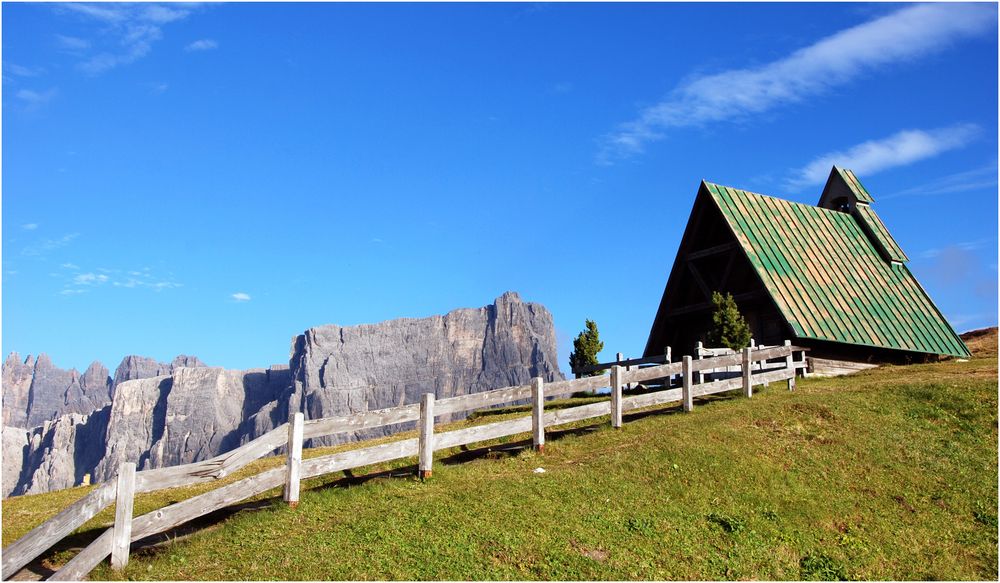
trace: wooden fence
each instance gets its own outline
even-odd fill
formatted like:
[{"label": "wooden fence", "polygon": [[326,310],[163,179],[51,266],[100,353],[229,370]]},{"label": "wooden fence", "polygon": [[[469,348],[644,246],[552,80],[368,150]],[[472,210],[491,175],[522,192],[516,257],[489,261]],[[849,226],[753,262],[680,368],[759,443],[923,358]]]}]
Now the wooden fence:
[{"label": "wooden fence", "polygon": [[[572,369],[577,378],[586,374],[601,371],[606,371],[615,365],[624,366],[628,371],[633,367],[654,364],[668,364],[672,362],[672,348],[668,345],[664,350],[664,354],[631,359],[624,357],[622,353],[617,353],[615,361],[577,367]],[[702,341],[696,343],[693,358],[700,359],[707,357],[730,355],[736,353],[733,349],[721,347],[705,347]],[[752,349],[770,348],[772,346],[758,345],[752,337],[749,344]],[[696,376],[696,382],[702,382],[702,373],[698,372]]]},{"label": "wooden fence", "polygon": [[[747,397],[752,396],[752,386],[786,379],[790,391],[794,388],[796,371],[806,365],[793,354],[807,350],[785,342],[784,346],[760,349],[746,348],[742,353],[699,359],[686,356],[679,362],[629,370],[614,364],[609,375],[546,383],[538,377],[531,384],[435,400],[430,392],[416,404],[337,417],[304,420],[302,413],[293,413],[289,422],[234,450],[201,462],[137,472],[134,463],[122,463],[116,478],[100,484],[82,498],[4,549],[1,574],[5,580],[111,504],[116,503],[115,523],[52,576],[52,580],[80,580],[109,555],[113,569],[127,565],[130,543],[175,528],[196,518],[283,485],[283,500],[293,506],[298,505],[300,480],[416,455],[420,477],[431,476],[434,451],[529,432],[536,450],[544,447],[546,428],[610,414],[612,427],[621,427],[623,412],[682,400],[684,411],[691,411],[695,397],[742,388]],[[137,517],[132,516],[134,494],[218,480],[273,452],[286,445],[286,466],[272,469]],[[418,421],[419,436],[302,460],[302,443],[306,439],[412,421]],[[434,417],[529,399],[533,407],[529,416],[435,434]],[[545,412],[544,399],[610,387],[610,400]],[[743,372],[742,377],[702,383],[693,382],[693,373],[738,364]],[[662,390],[631,396],[623,396],[624,385],[661,380]],[[753,363],[778,360],[781,367],[754,374]],[[670,379],[680,375],[680,387],[674,387]]]}]

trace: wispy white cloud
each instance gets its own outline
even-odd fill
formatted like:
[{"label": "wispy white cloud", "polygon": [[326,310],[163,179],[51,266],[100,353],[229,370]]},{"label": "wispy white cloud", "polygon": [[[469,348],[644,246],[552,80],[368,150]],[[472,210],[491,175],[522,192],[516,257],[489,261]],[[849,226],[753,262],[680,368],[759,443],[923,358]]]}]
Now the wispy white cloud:
[{"label": "wispy white cloud", "polygon": [[103,274],[83,273],[73,277],[72,282],[75,285],[97,285],[105,283],[109,280],[108,276]]},{"label": "wispy white cloud", "polygon": [[139,279],[132,277],[121,280],[117,280],[113,282],[114,286],[128,289],[139,288],[147,288],[156,291],[161,291],[165,289],[170,289],[182,287],[182,284],[171,281],[151,281],[147,279]]},{"label": "wispy white cloud", "polygon": [[2,65],[3,69],[4,79],[8,78],[8,74],[20,77],[35,77],[41,75],[44,69],[27,67],[7,62]]},{"label": "wispy white cloud", "polygon": [[[111,42],[104,42],[105,48],[94,54],[86,55],[78,67],[86,73],[96,75],[122,65],[130,64],[148,55],[154,44],[162,38],[162,26],[186,18],[195,8],[189,4],[163,4],[107,3],[94,4],[82,3],[65,3],[58,5],[58,10],[74,14],[83,19],[102,24],[101,35],[111,38]],[[91,39],[82,39],[60,35],[56,37],[64,49],[83,54],[94,44]]]},{"label": "wispy white cloud", "polygon": [[143,6],[142,14],[143,18],[151,22],[162,24],[173,22],[185,18],[190,12],[190,6],[181,8],[176,5],[170,5],[154,4],[150,3]]},{"label": "wispy white cloud", "polygon": [[965,252],[970,252],[979,249],[996,239],[979,239],[979,240],[959,242],[940,248],[933,248],[927,249],[919,253],[918,257],[922,259],[933,259],[939,257],[945,252],[954,249]]},{"label": "wispy white cloud", "polygon": [[41,256],[50,252],[68,245],[79,236],[79,233],[70,233],[56,239],[46,239],[38,243],[22,249],[22,255],[31,256]]},{"label": "wispy white cloud", "polygon": [[731,70],[696,77],[678,86],[662,101],[643,110],[635,120],[625,123],[604,138],[597,162],[607,163],[642,152],[648,143],[663,138],[667,130],[729,120],[738,120],[825,93],[875,70],[903,63],[942,49],[959,39],[977,36],[996,29],[996,9],[990,4],[923,4],[908,7],[836,33],[780,59],[758,67]]},{"label": "wispy white cloud", "polygon": [[219,46],[216,40],[210,39],[201,39],[191,43],[186,46],[185,50],[189,52],[196,51],[203,51],[215,49]]},{"label": "wispy white cloud", "polygon": [[931,130],[904,130],[885,138],[867,141],[844,150],[823,154],[802,168],[795,171],[787,183],[788,188],[796,189],[804,186],[823,183],[827,178],[831,169],[835,165],[853,170],[858,174],[871,175],[885,169],[906,165],[935,156],[943,152],[963,147],[979,133],[979,128],[969,123]]},{"label": "wispy white cloud", "polygon": [[996,190],[997,186],[998,169],[997,162],[981,167],[956,173],[932,180],[919,186],[879,196],[880,201],[888,200],[901,197],[928,196],[957,193],[985,189]]},{"label": "wispy white cloud", "polygon": [[175,288],[182,287],[182,284],[171,281],[161,281],[157,282],[151,282],[145,286],[157,291],[161,291],[165,289],[171,289]]},{"label": "wispy white cloud", "polygon": [[[64,278],[64,289],[61,294],[72,294],[100,287],[107,286],[122,289],[148,289],[158,292],[168,289],[179,288],[182,284],[167,278],[157,276],[148,267],[141,270],[128,270],[100,267],[83,273],[56,273],[50,274],[54,277]],[[72,263],[63,263],[60,267],[73,272],[78,272],[81,267]]]},{"label": "wispy white cloud", "polygon": [[39,227],[37,223],[27,223],[22,225],[22,229],[32,231],[30,230],[35,230]]},{"label": "wispy white cloud", "polygon": [[60,5],[61,8],[74,12],[85,15],[91,18],[108,23],[116,23],[125,20],[124,11],[119,6],[109,4],[65,3]]},{"label": "wispy white cloud", "polygon": [[66,35],[56,34],[55,37],[57,46],[62,50],[77,53],[89,49],[91,45],[91,42],[85,39]]},{"label": "wispy white cloud", "polygon": [[57,92],[55,88],[40,92],[28,89],[20,89],[14,95],[25,104],[28,108],[36,108],[46,104],[54,98]]},{"label": "wispy white cloud", "polygon": [[251,296],[244,292],[238,292],[231,295],[231,298],[237,302],[246,302],[251,300]]}]

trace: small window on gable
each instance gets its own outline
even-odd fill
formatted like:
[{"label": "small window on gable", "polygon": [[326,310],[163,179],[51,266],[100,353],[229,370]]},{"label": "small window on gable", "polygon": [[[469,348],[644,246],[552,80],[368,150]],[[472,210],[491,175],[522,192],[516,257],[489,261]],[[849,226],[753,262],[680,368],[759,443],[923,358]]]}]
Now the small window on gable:
[{"label": "small window on gable", "polygon": [[848,197],[844,196],[845,197],[838,197],[832,201],[832,209],[842,212],[850,212],[850,201]]}]

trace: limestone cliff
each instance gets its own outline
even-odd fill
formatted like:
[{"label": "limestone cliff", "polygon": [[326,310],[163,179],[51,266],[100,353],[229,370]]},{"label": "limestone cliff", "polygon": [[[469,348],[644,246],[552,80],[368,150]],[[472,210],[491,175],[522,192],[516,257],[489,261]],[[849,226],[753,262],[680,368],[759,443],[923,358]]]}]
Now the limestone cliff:
[{"label": "limestone cliff", "polygon": [[[4,363],[3,495],[37,492],[77,485],[88,472],[96,482],[111,478],[122,461],[135,461],[140,470],[199,461],[223,453],[284,423],[290,411],[303,411],[310,419],[416,403],[424,392],[432,392],[439,398],[528,383],[536,375],[551,381],[560,379],[552,317],[542,305],[523,302],[516,293],[507,293],[485,308],[455,310],[445,315],[347,327],[328,325],[311,328],[293,339],[290,364],[244,371],[205,367],[196,357],[182,356],[167,364],[143,357],[125,357],[112,378],[97,362],[83,375],[54,368],[45,355],[23,361],[14,353]],[[331,443],[399,430],[397,426],[363,434],[347,434],[321,441]],[[9,420],[25,423],[31,429],[19,429]],[[39,401],[35,394],[49,396]]]},{"label": "limestone cliff", "polygon": [[[342,415],[418,402],[422,393],[433,392],[437,399],[527,383],[537,375],[548,381],[563,379],[558,368],[553,320],[550,314],[542,305],[523,302],[516,293],[508,292],[486,307],[475,309],[457,309],[445,315],[419,319],[398,319],[377,324],[346,327],[329,325],[311,328],[295,340],[291,362],[294,387],[290,409],[304,411],[307,419]],[[345,438],[327,438],[320,443],[335,443]]]},{"label": "limestone cliff", "polygon": [[123,382],[118,388],[111,406],[107,434],[107,452],[96,468],[95,477],[99,480],[111,478],[122,461],[135,461],[140,470],[188,463],[209,458],[238,446],[244,440],[243,423],[288,386],[287,368],[279,367],[275,370],[254,369],[243,371],[218,368],[182,368],[176,368],[171,375]]},{"label": "limestone cliff", "polygon": [[125,357],[117,368],[114,379],[110,378],[108,369],[98,361],[93,362],[82,375],[74,369],[64,370],[54,365],[49,357],[43,353],[36,358],[29,355],[22,363],[17,352],[9,354],[3,365],[2,379],[4,395],[2,414],[3,425],[25,428],[37,427],[46,421],[53,421],[64,414],[73,413],[88,414],[109,405],[116,386],[124,381],[170,374],[174,369],[182,367],[202,367],[206,365],[195,357],[180,355],[171,363],[161,363],[151,358],[132,355]]}]

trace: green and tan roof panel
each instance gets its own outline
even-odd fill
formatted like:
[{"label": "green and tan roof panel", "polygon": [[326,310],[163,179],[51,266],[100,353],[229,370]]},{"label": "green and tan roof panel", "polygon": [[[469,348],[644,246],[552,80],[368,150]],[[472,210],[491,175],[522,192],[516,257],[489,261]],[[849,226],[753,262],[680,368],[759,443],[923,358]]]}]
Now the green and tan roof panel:
[{"label": "green and tan roof panel", "polygon": [[835,167],[835,169],[840,175],[851,190],[859,202],[871,203],[875,201],[873,198],[857,177],[852,170]]},{"label": "green and tan roof panel", "polygon": [[925,353],[969,356],[967,349],[904,264],[886,262],[857,219],[850,214],[792,202],[706,182],[706,187],[782,314],[798,337]]},{"label": "green and tan roof panel", "polygon": [[908,261],[908,258],[901,248],[889,232],[880,218],[874,210],[866,204],[859,204],[855,206],[854,212],[858,214],[858,219],[865,225],[882,249],[886,258],[892,261],[903,262]]}]

